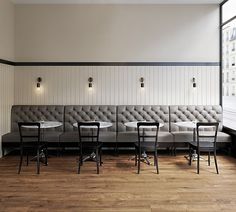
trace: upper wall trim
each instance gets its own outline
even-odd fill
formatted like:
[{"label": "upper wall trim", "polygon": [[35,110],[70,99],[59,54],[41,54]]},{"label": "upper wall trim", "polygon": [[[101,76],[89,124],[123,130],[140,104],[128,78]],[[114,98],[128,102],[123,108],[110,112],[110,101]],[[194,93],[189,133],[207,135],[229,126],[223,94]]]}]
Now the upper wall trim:
[{"label": "upper wall trim", "polygon": [[221,64],[217,62],[16,62],[15,65],[18,66],[218,66]]},{"label": "upper wall trim", "polygon": [[16,66],[218,66],[221,64],[218,62],[14,62],[0,59],[0,63]]},{"label": "upper wall trim", "polygon": [[16,64],[14,62],[6,60],[0,59],[0,63],[3,64],[10,65],[14,66]]}]

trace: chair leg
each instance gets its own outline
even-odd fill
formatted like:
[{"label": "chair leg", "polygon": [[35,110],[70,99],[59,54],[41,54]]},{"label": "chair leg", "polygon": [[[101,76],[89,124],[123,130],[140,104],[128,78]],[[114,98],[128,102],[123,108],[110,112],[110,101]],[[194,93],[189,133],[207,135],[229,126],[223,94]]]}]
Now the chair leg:
[{"label": "chair leg", "polygon": [[23,159],[23,147],[21,147],[20,154],[20,161],[18,170],[18,174],[20,174],[21,170],[22,163]]},{"label": "chair leg", "polygon": [[217,173],[218,174],[219,174],[217,162],[216,155],[216,151],[214,151],[214,155],[215,165]]},{"label": "chair leg", "polygon": [[138,175],[140,172],[140,167],[141,153],[141,148],[139,147],[138,161]]},{"label": "chair leg", "polygon": [[45,150],[45,166],[49,165],[48,164],[48,150],[46,145]]},{"label": "chair leg", "polygon": [[99,174],[99,157],[100,159],[98,148],[96,150],[96,160],[97,170],[97,174]]},{"label": "chair leg", "polygon": [[40,150],[41,149],[37,148],[37,174],[41,173],[40,172]]},{"label": "chair leg", "polygon": [[100,148],[100,154],[99,152],[100,160],[99,158],[100,164],[101,167],[103,163],[102,160],[102,148]]},{"label": "chair leg", "polygon": [[27,160],[26,158],[27,165],[28,167],[29,161],[29,155],[27,151]]},{"label": "chair leg", "polygon": [[80,174],[81,162],[81,160],[82,156],[80,155],[78,163],[78,172],[76,173]]},{"label": "chair leg", "polygon": [[208,166],[210,166],[210,150],[208,153]]},{"label": "chair leg", "polygon": [[157,151],[158,150],[155,150],[155,154],[154,159],[156,167],[157,174],[159,174],[158,160]]},{"label": "chair leg", "polygon": [[135,166],[137,166],[137,148],[135,146]]},{"label": "chair leg", "polygon": [[197,163],[197,174],[199,174],[200,164],[200,150],[198,149]]},{"label": "chair leg", "polygon": [[189,166],[191,166],[192,160],[192,151],[190,147],[189,148]]},{"label": "chair leg", "polygon": [[80,150],[79,156],[78,167],[78,172],[76,173],[80,174],[81,164],[82,166],[83,156],[81,148]]}]

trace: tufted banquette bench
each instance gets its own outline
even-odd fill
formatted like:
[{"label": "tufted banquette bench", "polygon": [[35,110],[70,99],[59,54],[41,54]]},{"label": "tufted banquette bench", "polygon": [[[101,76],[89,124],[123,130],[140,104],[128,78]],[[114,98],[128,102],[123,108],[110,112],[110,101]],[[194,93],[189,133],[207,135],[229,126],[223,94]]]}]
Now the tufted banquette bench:
[{"label": "tufted banquette bench", "polygon": [[[23,121],[37,121],[41,120],[48,121],[58,121],[63,123],[63,127],[54,128],[46,130],[45,135],[46,140],[49,142],[49,146],[62,146],[69,147],[78,145],[78,140],[77,129],[73,127],[73,124],[79,121],[94,121],[92,120],[112,122],[113,126],[105,129],[101,129],[100,134],[100,140],[107,144],[111,143],[120,146],[137,141],[137,133],[136,129],[130,128],[123,125],[127,122],[136,121],[156,121],[164,124],[164,126],[160,128],[158,141],[160,142],[160,146],[167,147],[184,147],[192,138],[193,134],[191,129],[180,128],[175,125],[176,122],[185,121],[218,122],[220,123],[218,138],[218,144],[219,146],[231,143],[231,137],[222,131],[222,110],[221,106],[176,106],[154,105],[122,105],[118,106],[110,105],[95,105],[91,106],[81,105],[69,105],[65,106],[59,105],[16,105],[12,107],[11,116],[11,132],[2,136],[2,149],[10,147],[15,147],[19,145],[19,141],[18,122]],[[152,134],[152,131],[147,131],[146,134]]]},{"label": "tufted banquette bench", "polygon": [[[18,122],[30,122],[42,120],[47,121],[56,121],[63,122],[64,108],[64,106],[58,105],[42,105],[38,106],[34,105],[14,105],[13,107],[12,105],[11,116],[11,132],[8,133],[2,136],[2,148],[3,150],[8,147],[12,147],[19,146],[20,139],[18,126]],[[47,129],[46,129],[44,133],[44,136],[46,140],[50,143],[52,143],[56,146],[58,146],[59,138],[63,131],[63,126],[60,127]]]}]

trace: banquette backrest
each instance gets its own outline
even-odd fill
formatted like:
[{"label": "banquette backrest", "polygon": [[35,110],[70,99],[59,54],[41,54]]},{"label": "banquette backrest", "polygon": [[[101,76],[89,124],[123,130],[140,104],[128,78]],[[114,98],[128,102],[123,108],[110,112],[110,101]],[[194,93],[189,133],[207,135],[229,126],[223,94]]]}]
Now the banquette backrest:
[{"label": "banquette backrest", "polygon": [[70,106],[65,106],[64,123],[64,127],[66,132],[74,131],[76,130],[73,126],[73,124],[79,121],[83,122],[84,121],[101,121],[110,122],[114,125],[113,126],[109,128],[103,129],[102,130],[114,131],[115,133],[116,129],[116,106],[108,105],[110,106],[100,105],[91,105],[93,106],[85,105],[68,105]]},{"label": "banquette backrest", "polygon": [[[159,131],[171,131],[171,132],[192,130],[190,129],[177,127],[174,123],[184,121],[195,121],[195,120],[203,122],[219,122],[220,124],[219,130],[222,131],[222,107],[218,105],[213,106],[209,105],[200,106],[178,105],[171,106],[159,105],[122,105],[118,106],[110,105],[94,105],[90,106],[86,105],[69,105],[65,106],[59,105],[13,105],[11,112],[11,132],[15,132],[18,131],[18,122],[43,121],[58,121],[64,123],[64,131],[68,132],[76,130],[73,126],[73,124],[79,121],[91,121],[95,120],[112,122],[113,126],[107,130],[115,132],[133,131],[134,129],[125,127],[124,123],[132,121],[155,121],[165,124]],[[63,127],[49,129],[51,130],[63,131]]]},{"label": "banquette backrest", "polygon": [[[188,131],[192,129],[190,129],[185,128],[176,126],[174,123],[178,122],[189,121],[210,122],[220,122],[219,131],[223,130],[222,129],[222,107],[219,105],[212,106],[212,105],[199,106],[189,105],[187,106],[183,105],[181,106],[170,106],[170,128],[171,132],[182,131]],[[205,130],[212,130],[212,128],[205,128]]]},{"label": "banquette backrest", "polygon": [[169,108],[168,106],[150,105],[125,105],[121,106],[117,106],[117,122],[118,132],[131,131],[132,131],[136,130],[125,126],[124,124],[127,122],[138,121],[144,121],[142,120],[149,121],[156,121],[164,124],[164,126],[159,130],[164,131],[169,131]]},{"label": "banquette backrest", "polygon": [[[24,122],[45,121],[56,121],[63,122],[64,108],[64,106],[58,105],[14,105],[13,107],[12,105],[11,116],[11,132],[15,132],[18,131],[18,122]],[[63,126],[60,127],[47,129],[47,130],[54,131],[63,131]]]}]

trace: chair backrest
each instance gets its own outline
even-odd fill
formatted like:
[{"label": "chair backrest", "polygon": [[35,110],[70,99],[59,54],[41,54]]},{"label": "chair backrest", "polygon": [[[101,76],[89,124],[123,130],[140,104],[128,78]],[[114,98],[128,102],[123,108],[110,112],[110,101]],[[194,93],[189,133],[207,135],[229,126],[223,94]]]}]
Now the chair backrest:
[{"label": "chair backrest", "polygon": [[[154,142],[155,149],[157,146],[158,137],[159,127],[159,123],[157,122],[138,122],[137,125],[138,135],[138,139],[139,147],[141,142]],[[145,129],[149,129],[151,128],[155,129],[155,133],[153,134],[146,134],[144,133]]]},{"label": "chair backrest", "polygon": [[20,143],[22,144],[24,142],[31,142],[40,143],[40,138],[41,132],[40,123],[32,122],[19,122],[18,124],[20,136]]},{"label": "chair backrest", "polygon": [[[199,142],[209,142],[214,143],[214,146],[216,146],[217,135],[218,131],[219,123],[217,122],[207,123],[203,122],[199,122],[198,124],[197,122],[196,132],[197,130],[197,142],[199,146]],[[204,131],[200,129],[203,128],[211,128],[212,130],[213,131],[204,132]]]},{"label": "chair backrest", "polygon": [[83,142],[90,142],[88,141],[96,142],[98,145],[99,139],[100,123],[98,122],[78,122],[78,126],[79,140],[80,145],[82,145]]}]

